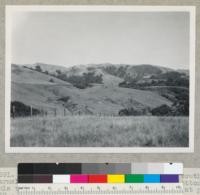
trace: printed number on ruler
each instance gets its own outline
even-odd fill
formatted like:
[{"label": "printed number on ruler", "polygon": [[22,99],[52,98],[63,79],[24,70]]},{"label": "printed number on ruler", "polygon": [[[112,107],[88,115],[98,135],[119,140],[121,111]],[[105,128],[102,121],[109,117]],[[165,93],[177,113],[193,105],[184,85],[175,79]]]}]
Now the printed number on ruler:
[{"label": "printed number on ruler", "polygon": [[130,195],[134,194],[139,195],[150,195],[154,194],[159,195],[164,194],[169,195],[182,195],[183,193],[183,188],[182,184],[174,184],[169,184],[116,184],[63,184],[22,184],[18,185],[18,195],[71,195],[116,195],[114,194],[121,195]]}]

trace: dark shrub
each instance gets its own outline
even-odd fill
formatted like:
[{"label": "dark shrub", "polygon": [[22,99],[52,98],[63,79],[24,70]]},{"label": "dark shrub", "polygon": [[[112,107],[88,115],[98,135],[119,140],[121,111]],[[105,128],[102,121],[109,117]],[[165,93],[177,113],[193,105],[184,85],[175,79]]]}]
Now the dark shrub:
[{"label": "dark shrub", "polygon": [[181,100],[174,102],[173,106],[172,104],[173,114],[176,116],[189,116],[189,100]]},{"label": "dark shrub", "polygon": [[67,103],[68,101],[69,99],[70,101],[70,97],[68,96],[60,98],[57,100],[60,101]]},{"label": "dark shrub", "polygon": [[38,64],[35,68],[36,71],[41,72],[42,72],[42,70],[40,66]]},{"label": "dark shrub", "polygon": [[70,82],[74,86],[80,89],[84,89],[88,87],[91,87],[93,83],[96,83],[101,84],[103,80],[101,74],[96,76],[94,72],[89,72],[87,73],[83,73],[83,75],[74,75],[67,77],[65,74],[65,78],[60,78],[60,79]]},{"label": "dark shrub", "polygon": [[61,70],[56,70],[57,75],[58,75],[62,74]]},{"label": "dark shrub", "polygon": [[124,108],[126,109],[122,109],[117,113],[121,116],[134,116],[149,115],[150,113],[150,112],[149,108]]},{"label": "dark shrub", "polygon": [[130,115],[128,111],[128,109],[122,109],[119,111],[119,115],[122,116],[129,116]]},{"label": "dark shrub", "polygon": [[[31,107],[26,105],[21,102],[17,101],[13,101],[12,103],[11,101],[11,117],[26,117],[31,116]],[[40,111],[38,109],[32,108],[32,115],[36,115],[40,114]]]},{"label": "dark shrub", "polygon": [[48,81],[54,83],[54,80],[52,78]]},{"label": "dark shrub", "polygon": [[152,115],[157,116],[167,116],[172,115],[172,111],[171,107],[170,107],[167,105],[164,104],[151,110]]}]

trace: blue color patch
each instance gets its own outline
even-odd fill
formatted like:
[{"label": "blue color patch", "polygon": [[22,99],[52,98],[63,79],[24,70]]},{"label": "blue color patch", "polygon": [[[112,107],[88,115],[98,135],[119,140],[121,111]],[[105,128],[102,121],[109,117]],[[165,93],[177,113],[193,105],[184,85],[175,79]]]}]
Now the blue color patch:
[{"label": "blue color patch", "polygon": [[144,183],[160,183],[160,175],[158,174],[148,174],[144,175]]}]

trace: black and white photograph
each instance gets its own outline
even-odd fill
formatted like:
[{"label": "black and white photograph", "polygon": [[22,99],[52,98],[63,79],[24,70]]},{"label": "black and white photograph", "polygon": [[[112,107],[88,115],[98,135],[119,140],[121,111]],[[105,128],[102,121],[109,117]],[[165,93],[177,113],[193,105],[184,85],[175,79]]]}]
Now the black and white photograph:
[{"label": "black and white photograph", "polygon": [[158,151],[165,152],[187,151],[193,145],[194,117],[194,92],[195,48],[194,44],[195,28],[194,9],[190,7],[172,6],[90,6],[8,6],[6,14],[6,130],[7,148],[15,148],[30,151],[37,147],[37,152],[53,150],[57,152],[62,148],[62,152],[79,151],[87,151],[90,147],[91,151],[112,152]]}]

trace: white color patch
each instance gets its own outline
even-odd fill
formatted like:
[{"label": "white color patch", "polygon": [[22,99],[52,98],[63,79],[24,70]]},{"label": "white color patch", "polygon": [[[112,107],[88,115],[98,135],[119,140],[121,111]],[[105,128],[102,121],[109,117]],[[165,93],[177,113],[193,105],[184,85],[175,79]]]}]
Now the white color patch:
[{"label": "white color patch", "polygon": [[181,163],[171,163],[173,164],[168,163],[164,163],[164,174],[183,174],[183,164]]},{"label": "white color patch", "polygon": [[70,183],[70,175],[53,175],[53,183],[58,183],[56,184],[61,183]]}]

